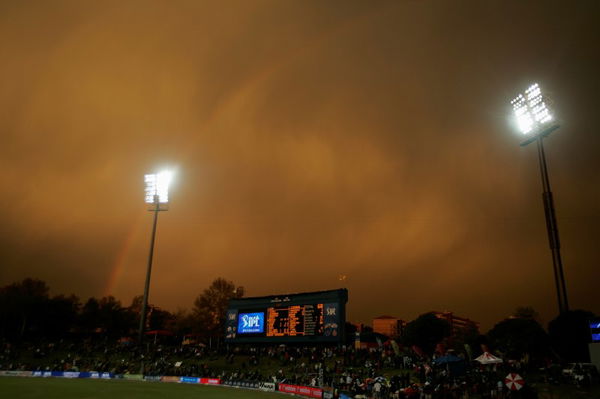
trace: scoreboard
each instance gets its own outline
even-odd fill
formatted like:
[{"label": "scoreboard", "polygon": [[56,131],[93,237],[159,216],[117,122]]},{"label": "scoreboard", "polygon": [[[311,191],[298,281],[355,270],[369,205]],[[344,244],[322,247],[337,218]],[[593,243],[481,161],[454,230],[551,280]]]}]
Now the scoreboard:
[{"label": "scoreboard", "polygon": [[347,289],[329,291],[237,299],[231,300],[227,311],[225,327],[225,341],[233,343],[318,342],[340,342],[344,339],[345,307],[347,300]]},{"label": "scoreboard", "polygon": [[315,305],[295,305],[277,308],[271,307],[267,309],[267,330],[266,335],[274,337],[281,336],[311,336],[318,335],[323,333],[324,320],[323,313],[323,304],[320,303]]}]

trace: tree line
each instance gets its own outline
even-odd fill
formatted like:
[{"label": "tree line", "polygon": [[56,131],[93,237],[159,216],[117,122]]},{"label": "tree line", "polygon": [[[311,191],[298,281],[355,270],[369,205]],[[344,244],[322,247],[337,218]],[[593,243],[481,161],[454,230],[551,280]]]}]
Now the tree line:
[{"label": "tree line", "polygon": [[[50,288],[43,280],[27,278],[22,281],[13,283],[0,288],[0,337],[11,340],[28,340],[42,338],[57,338],[77,334],[101,334],[107,337],[118,337],[134,335],[138,328],[142,305],[142,296],[135,296],[128,307],[111,295],[100,298],[91,297],[84,302],[75,295],[50,295]],[[182,309],[172,313],[149,303],[147,314],[146,330],[166,330],[180,336],[190,334],[205,339],[221,336],[221,328],[229,300],[233,298],[241,298],[244,294],[244,289],[223,278],[218,278],[194,300],[191,311]]]},{"label": "tree line", "polygon": [[508,359],[531,359],[540,363],[547,360],[590,362],[588,344],[591,340],[589,321],[596,317],[591,311],[577,310],[565,312],[549,322],[547,330],[540,324],[537,312],[529,307],[518,307],[510,317],[500,321],[490,330],[486,334],[482,334],[474,328],[465,330],[452,334],[450,325],[446,320],[440,319],[431,313],[424,314],[407,324],[400,341],[406,345],[419,347],[427,356],[433,354],[441,343],[445,343],[458,352],[470,352],[468,356],[490,350]]},{"label": "tree line", "polygon": [[[500,321],[486,334],[482,334],[475,328],[452,332],[448,322],[438,318],[433,313],[426,313],[407,324],[400,337],[395,337],[400,344],[409,347],[414,347],[428,355],[433,354],[441,343],[458,351],[480,353],[482,348],[488,348],[508,358],[519,359],[526,357],[541,359],[550,358],[572,361],[590,361],[587,346],[590,339],[589,320],[595,317],[593,313],[582,310],[565,312],[550,322],[547,329],[542,328],[537,313],[532,308],[522,307],[517,309],[511,317]],[[46,282],[36,279],[28,278],[0,288],[0,337],[9,340],[29,340],[43,338],[62,338],[71,335],[95,335],[110,338],[134,336],[138,328],[142,305],[142,295],[134,297],[130,305],[126,306],[112,296],[97,298],[92,297],[83,303],[76,295],[49,295],[50,290]],[[223,278],[217,278],[195,299],[191,311],[181,309],[175,312],[170,312],[153,305],[148,306],[146,330],[164,330],[180,337],[189,334],[202,341],[222,339],[226,311],[230,299],[243,297],[245,289]],[[347,336],[351,345],[355,329],[347,322]]]}]

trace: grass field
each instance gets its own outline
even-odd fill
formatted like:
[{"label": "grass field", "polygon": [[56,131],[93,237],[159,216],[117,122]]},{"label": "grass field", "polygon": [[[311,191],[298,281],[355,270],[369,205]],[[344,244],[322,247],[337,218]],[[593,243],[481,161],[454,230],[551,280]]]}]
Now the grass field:
[{"label": "grass field", "polygon": [[282,394],[231,388],[188,384],[149,382],[118,380],[72,379],[50,378],[0,377],[0,398],[13,399],[114,399],[122,398],[133,399],[175,398],[180,399],[198,399],[256,399],[283,398]]},{"label": "grass field", "polygon": [[[167,399],[171,398],[182,399],[263,399],[276,398],[281,399],[287,396],[279,393],[264,392],[233,388],[188,384],[148,382],[121,380],[70,379],[54,378],[0,377],[0,398],[21,399],[118,399],[122,398],[133,399]],[[537,387],[539,399],[600,399],[600,385],[589,390],[583,391],[571,386],[554,386],[541,385]]]}]

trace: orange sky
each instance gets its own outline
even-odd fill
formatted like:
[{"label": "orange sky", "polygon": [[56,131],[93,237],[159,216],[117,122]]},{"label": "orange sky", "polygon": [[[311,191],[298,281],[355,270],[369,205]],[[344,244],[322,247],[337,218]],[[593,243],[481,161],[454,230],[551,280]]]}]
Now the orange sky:
[{"label": "orange sky", "polygon": [[523,304],[535,307],[547,323],[556,313],[556,300],[541,198],[536,147],[522,148],[510,122],[510,100],[532,81],[538,81],[562,120],[562,127],[546,141],[571,306],[600,313],[599,274],[600,207],[598,122],[600,6],[597,2],[431,1],[125,1],[0,1],[0,179],[2,199],[0,237],[0,286],[29,276],[44,279],[55,293],[74,293],[82,298],[112,294],[127,304],[142,291],[152,220],[143,203],[143,175],[169,165],[177,170],[170,211],[160,214],[150,301],[171,310],[191,306],[194,298],[218,276],[244,286],[250,296],[348,287],[350,320],[368,322],[377,315],[390,314],[409,320],[429,310],[449,310],[481,322],[485,330]]}]

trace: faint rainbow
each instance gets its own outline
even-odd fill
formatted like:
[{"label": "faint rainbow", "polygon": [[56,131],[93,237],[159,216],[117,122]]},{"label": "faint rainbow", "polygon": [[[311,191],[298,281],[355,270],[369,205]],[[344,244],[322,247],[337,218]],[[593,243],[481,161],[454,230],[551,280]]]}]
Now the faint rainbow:
[{"label": "faint rainbow", "polygon": [[[130,256],[133,243],[140,230],[144,224],[144,220],[143,217],[146,212],[139,212],[139,213],[135,220],[130,224],[128,232],[125,237],[120,248],[115,257],[112,265],[110,269],[109,276],[103,291],[103,296],[115,295],[115,290],[119,283],[127,262]],[[136,269],[139,267],[136,264]]]}]

